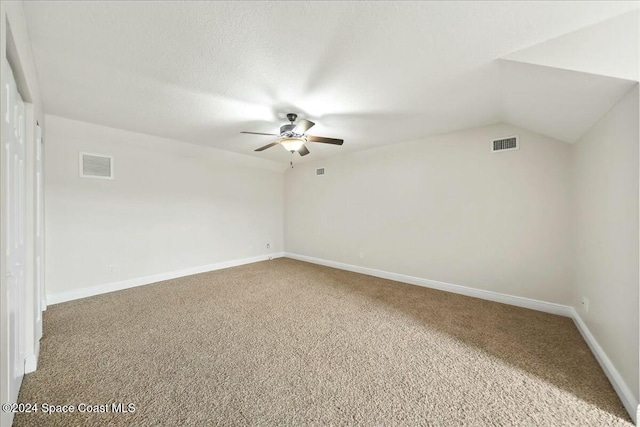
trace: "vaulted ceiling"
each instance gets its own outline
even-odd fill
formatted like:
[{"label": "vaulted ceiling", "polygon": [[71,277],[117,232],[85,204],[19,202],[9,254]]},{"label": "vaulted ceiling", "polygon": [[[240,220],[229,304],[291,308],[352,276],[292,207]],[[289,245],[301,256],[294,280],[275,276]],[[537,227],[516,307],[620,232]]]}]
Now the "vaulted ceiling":
[{"label": "vaulted ceiling", "polygon": [[406,141],[445,132],[504,121],[568,142],[574,142],[638,81],[638,2],[156,2],[24,2],[46,113],[214,147],[287,163],[291,155],[279,147],[255,154],[254,149],[273,141],[267,136],[240,135],[241,130],[276,132],[289,111],[318,123],[309,133],[346,139],[343,147],[309,144],[310,160],[338,153]]}]

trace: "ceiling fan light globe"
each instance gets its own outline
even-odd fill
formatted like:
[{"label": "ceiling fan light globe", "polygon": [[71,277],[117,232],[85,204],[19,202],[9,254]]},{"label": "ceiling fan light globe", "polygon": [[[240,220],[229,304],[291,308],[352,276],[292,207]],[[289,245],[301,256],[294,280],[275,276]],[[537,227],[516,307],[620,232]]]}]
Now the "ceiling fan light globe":
[{"label": "ceiling fan light globe", "polygon": [[288,151],[292,152],[297,151],[302,147],[305,142],[305,140],[300,138],[283,138],[280,142],[281,145]]}]

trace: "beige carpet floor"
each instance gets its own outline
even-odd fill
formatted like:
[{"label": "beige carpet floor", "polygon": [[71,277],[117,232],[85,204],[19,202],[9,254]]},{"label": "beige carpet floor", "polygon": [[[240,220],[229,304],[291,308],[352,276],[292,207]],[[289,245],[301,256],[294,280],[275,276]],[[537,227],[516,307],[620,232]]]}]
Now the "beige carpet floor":
[{"label": "beige carpet floor", "polygon": [[286,259],[279,259],[169,281],[52,306],[45,313],[39,370],[26,376],[19,397],[20,402],[100,405],[114,402],[135,404],[135,413],[71,414],[23,414],[15,416],[15,426],[178,426],[235,425],[281,426],[306,425],[497,426],[631,426],[631,420],[571,319]]}]

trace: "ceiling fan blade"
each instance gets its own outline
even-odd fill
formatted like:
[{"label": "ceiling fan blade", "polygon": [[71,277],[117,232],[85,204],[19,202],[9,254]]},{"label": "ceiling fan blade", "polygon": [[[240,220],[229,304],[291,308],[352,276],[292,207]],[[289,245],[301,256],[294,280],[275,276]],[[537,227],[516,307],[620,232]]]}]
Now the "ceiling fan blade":
[{"label": "ceiling fan blade", "polygon": [[309,129],[315,125],[315,123],[305,119],[303,119],[297,124],[293,130],[293,132],[299,134],[303,134]]},{"label": "ceiling fan blade", "polygon": [[273,143],[266,145],[255,150],[253,151],[262,151],[267,149],[275,145],[276,145],[280,144],[277,142],[273,142]]},{"label": "ceiling fan blade", "polygon": [[269,133],[253,132],[246,131],[242,131],[239,133],[248,134],[261,135],[278,136],[278,134]]},{"label": "ceiling fan blade", "polygon": [[299,156],[304,156],[310,153],[308,149],[307,149],[305,145],[302,145],[298,152],[301,155]]},{"label": "ceiling fan blade", "polygon": [[307,141],[312,142],[325,143],[337,145],[341,145],[345,142],[341,139],[336,139],[332,138],[322,137],[307,135]]}]

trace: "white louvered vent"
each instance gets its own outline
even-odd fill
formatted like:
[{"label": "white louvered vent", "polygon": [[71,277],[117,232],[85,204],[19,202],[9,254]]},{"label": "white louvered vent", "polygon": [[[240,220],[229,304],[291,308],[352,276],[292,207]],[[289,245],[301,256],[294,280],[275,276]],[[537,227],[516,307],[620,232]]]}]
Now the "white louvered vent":
[{"label": "white louvered vent", "polygon": [[513,136],[496,139],[492,141],[492,145],[491,152],[498,152],[514,150],[519,150],[519,137],[517,136]]},{"label": "white louvered vent", "polygon": [[316,171],[316,175],[318,176],[325,175],[325,169],[324,167],[322,168],[317,168]]},{"label": "white louvered vent", "polygon": [[89,178],[110,179],[114,178],[113,171],[113,157],[105,155],[92,153],[87,153],[79,152],[79,173],[80,177]]}]

